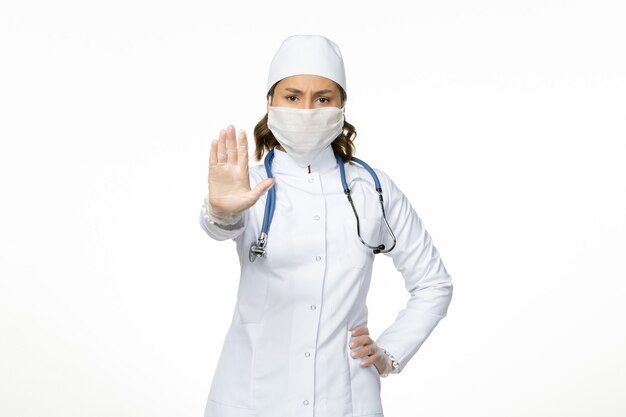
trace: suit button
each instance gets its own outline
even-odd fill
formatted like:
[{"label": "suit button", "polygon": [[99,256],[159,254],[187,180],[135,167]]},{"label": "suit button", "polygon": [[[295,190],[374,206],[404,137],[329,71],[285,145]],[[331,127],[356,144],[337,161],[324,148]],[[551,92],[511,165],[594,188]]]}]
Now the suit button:
[{"label": "suit button", "polygon": [[316,256],[315,260],[316,259],[318,261],[322,260],[321,259],[321,256]]},{"label": "suit button", "polygon": [[311,183],[315,180],[313,178],[309,178],[308,181],[310,183]]},{"label": "suit button", "polygon": [[305,357],[309,357],[310,356],[310,352],[305,352],[304,356],[305,354]]},{"label": "suit button", "polygon": [[316,305],[311,305],[310,308],[311,310],[315,310],[316,309]]},{"label": "suit button", "polygon": [[309,403],[309,401],[308,400],[304,400],[303,403],[304,405],[308,405]]},{"label": "suit button", "polygon": [[319,220],[320,218],[320,216],[319,215],[315,215],[314,218],[315,220]]}]

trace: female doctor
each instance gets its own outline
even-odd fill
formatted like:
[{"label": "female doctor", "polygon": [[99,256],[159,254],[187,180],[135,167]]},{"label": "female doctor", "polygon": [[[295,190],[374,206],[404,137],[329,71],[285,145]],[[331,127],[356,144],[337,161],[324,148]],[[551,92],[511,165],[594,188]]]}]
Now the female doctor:
[{"label": "female doctor", "polygon": [[[401,371],[447,312],[453,286],[432,239],[406,197],[385,172],[354,157],[355,128],[345,121],[346,80],[342,55],[336,43],[317,35],[294,35],[284,40],[271,62],[267,86],[267,114],[254,129],[257,161],[268,151],[263,164],[249,167],[247,133],[230,125],[211,143],[208,188],[200,214],[200,225],[212,239],[235,241],[241,267],[236,305],[213,378],[204,417],[384,417],[380,394],[381,377]],[[366,302],[375,254],[389,255],[404,280],[409,295],[406,307],[400,311],[395,321],[374,340],[367,329],[368,311]]]}]

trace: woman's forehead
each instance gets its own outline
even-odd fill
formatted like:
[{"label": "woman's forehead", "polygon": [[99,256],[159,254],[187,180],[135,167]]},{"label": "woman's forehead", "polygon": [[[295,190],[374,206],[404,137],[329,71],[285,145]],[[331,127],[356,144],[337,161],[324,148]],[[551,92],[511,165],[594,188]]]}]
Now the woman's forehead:
[{"label": "woman's forehead", "polygon": [[302,90],[311,89],[330,89],[335,91],[339,91],[335,82],[325,77],[311,74],[297,74],[299,75],[289,76],[279,81],[276,87],[281,89],[288,88],[294,88]]}]

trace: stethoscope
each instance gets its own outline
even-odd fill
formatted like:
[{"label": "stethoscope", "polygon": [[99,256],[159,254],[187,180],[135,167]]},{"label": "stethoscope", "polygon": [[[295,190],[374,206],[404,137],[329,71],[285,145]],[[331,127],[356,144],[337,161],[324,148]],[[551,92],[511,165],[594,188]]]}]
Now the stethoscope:
[{"label": "stethoscope", "polygon": [[[390,252],[396,246],[396,238],[386,218],[383,202],[382,189],[377,175],[373,169],[365,162],[353,156],[351,160],[356,162],[367,170],[373,178],[375,184],[375,188],[379,196],[380,205],[384,222],[393,240],[393,245],[387,250],[384,244],[374,246],[370,245],[361,238],[360,229],[359,217],[354,205],[351,195],[351,191],[346,181],[344,163],[341,157],[338,153],[334,152],[340,172],[341,180],[344,191],[351,205],[357,221],[357,233],[360,240],[365,246],[373,250],[374,254]],[[259,236],[256,242],[252,242],[250,247],[249,258],[252,263],[258,257],[264,257],[266,254],[265,246],[266,248],[268,233],[275,209],[276,195],[275,187],[271,187],[268,191],[262,228]],[[274,157],[274,148],[269,151],[264,160],[264,164],[268,178],[273,178],[271,170],[271,163]]]}]

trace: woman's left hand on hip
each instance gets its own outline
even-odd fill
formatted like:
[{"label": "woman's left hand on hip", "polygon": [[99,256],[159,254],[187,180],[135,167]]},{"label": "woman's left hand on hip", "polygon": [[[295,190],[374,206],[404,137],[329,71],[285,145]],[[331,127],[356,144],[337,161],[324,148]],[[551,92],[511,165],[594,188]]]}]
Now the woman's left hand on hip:
[{"label": "woman's left hand on hip", "polygon": [[361,363],[361,366],[367,366],[374,364],[380,375],[391,366],[389,357],[382,352],[373,339],[369,336],[369,332],[367,326],[360,326],[352,329],[352,339],[349,346],[352,350],[352,358],[357,359],[355,358],[366,357]]}]

